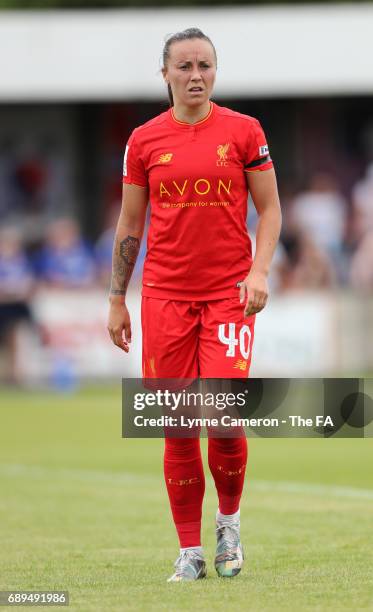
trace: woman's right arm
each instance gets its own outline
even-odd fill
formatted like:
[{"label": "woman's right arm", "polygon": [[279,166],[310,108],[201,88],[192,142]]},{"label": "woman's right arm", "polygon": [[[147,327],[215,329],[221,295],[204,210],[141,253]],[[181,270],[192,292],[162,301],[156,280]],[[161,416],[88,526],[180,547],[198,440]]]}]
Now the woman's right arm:
[{"label": "woman's right arm", "polygon": [[130,317],[126,305],[126,292],[137,258],[144,229],[145,220],[148,201],[148,189],[137,185],[123,183],[123,189],[122,206],[117,226],[114,242],[112,262],[112,278],[109,298],[110,304],[108,328],[113,343],[126,352],[130,351],[128,345],[131,341],[131,328]]}]

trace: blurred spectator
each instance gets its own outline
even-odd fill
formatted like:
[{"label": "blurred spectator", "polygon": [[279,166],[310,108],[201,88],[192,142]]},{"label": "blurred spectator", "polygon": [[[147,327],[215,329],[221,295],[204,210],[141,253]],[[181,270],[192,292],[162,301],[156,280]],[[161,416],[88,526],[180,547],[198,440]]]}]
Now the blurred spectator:
[{"label": "blurred spectator", "polygon": [[[281,292],[283,287],[283,280],[288,268],[288,258],[284,246],[280,240],[276,246],[271,264],[268,277],[268,283],[270,294]],[[249,226],[250,230],[254,227],[253,231],[249,231],[249,235],[252,243],[252,253],[254,258],[256,247],[256,237],[255,228],[257,221],[257,216],[255,216]]]},{"label": "blurred spectator", "polygon": [[347,205],[343,196],[340,192],[336,180],[329,174],[322,171],[312,176],[309,185],[309,189],[295,197],[292,203],[289,218],[289,226],[296,231],[297,229],[310,237],[311,241],[331,258],[340,277],[343,275],[344,260],[343,255],[343,243],[346,229],[347,213]]},{"label": "blurred spectator", "polygon": [[97,272],[98,278],[103,287],[109,289],[111,280],[112,255],[115,232],[121,208],[120,202],[118,202],[117,206],[111,206],[107,219],[106,228],[97,240],[95,247],[95,254],[97,266]]},{"label": "blurred spectator", "polygon": [[48,180],[45,185],[44,193],[45,199],[45,217],[50,221],[58,217],[69,217],[73,216],[73,212],[77,207],[76,197],[74,187],[73,164],[73,152],[68,150],[67,146],[54,137],[50,134],[43,139],[39,144],[40,154],[48,174]]},{"label": "blurred spectator", "polygon": [[[112,268],[112,255],[115,232],[120,212],[121,206],[120,201],[116,207],[112,206],[109,213],[108,218],[107,227],[96,242],[95,251],[97,266],[97,271],[98,277],[102,286],[108,289],[110,289]],[[147,235],[148,225],[148,215],[147,217],[139,254],[135,266],[131,281],[131,287],[134,282],[138,282],[141,275],[146,252]]]},{"label": "blurred spectator", "polygon": [[45,213],[46,205],[45,189],[49,179],[48,168],[38,152],[36,144],[26,139],[18,144],[10,171],[9,178],[11,186],[11,200],[8,204],[8,222],[15,224],[22,230],[24,238],[28,245],[42,239],[46,225]]},{"label": "blurred spectator", "polygon": [[45,165],[36,151],[32,150],[24,153],[14,168],[13,179],[17,188],[19,204],[19,208],[26,214],[29,212],[40,212],[44,207],[44,191],[47,181],[47,170]]},{"label": "blurred spectator", "polygon": [[6,354],[6,376],[7,382],[15,384],[20,383],[20,375],[17,365],[17,336],[19,328],[22,322],[31,323],[32,319],[29,302],[34,286],[34,281],[31,269],[23,249],[19,232],[14,228],[3,228],[0,232],[0,341],[4,345]]},{"label": "blurred spectator", "polygon": [[269,289],[270,293],[277,293],[281,292],[284,288],[284,279],[287,273],[289,264],[288,257],[285,247],[281,240],[280,240],[276,246],[274,254],[269,273],[268,280]]},{"label": "blurred spectator", "polygon": [[0,221],[3,223],[9,217],[11,213],[14,213],[15,205],[13,194],[14,190],[12,176],[14,166],[15,148],[15,144],[12,138],[8,137],[0,139]]},{"label": "blurred spectator", "polygon": [[74,194],[74,183],[68,158],[68,154],[61,143],[51,135],[46,134],[42,139],[35,142],[26,137],[15,143],[9,138],[1,138],[0,143],[0,219],[8,225],[17,225],[22,231],[27,246],[32,246],[44,239],[47,224],[58,216],[70,216],[76,205]]},{"label": "blurred spectator", "polygon": [[365,234],[352,258],[350,269],[350,283],[352,287],[359,290],[368,292],[373,291],[373,228]]},{"label": "blurred spectator", "polygon": [[38,255],[35,260],[36,268],[39,278],[50,286],[73,288],[91,286],[95,280],[95,269],[93,256],[89,247],[83,242],[77,222],[71,218],[62,218],[49,224],[47,231],[46,242],[45,246]]},{"label": "blurred spectator", "polygon": [[287,266],[283,266],[282,290],[295,289],[329,289],[335,285],[336,280],[332,264],[328,256],[323,250],[319,248],[308,234],[296,233],[291,232],[282,237],[282,242],[287,255]]},{"label": "blurred spectator", "polygon": [[352,193],[353,217],[353,234],[355,241],[359,241],[365,233],[373,229],[373,162],[366,167],[366,172],[364,178],[357,182],[353,188]]}]

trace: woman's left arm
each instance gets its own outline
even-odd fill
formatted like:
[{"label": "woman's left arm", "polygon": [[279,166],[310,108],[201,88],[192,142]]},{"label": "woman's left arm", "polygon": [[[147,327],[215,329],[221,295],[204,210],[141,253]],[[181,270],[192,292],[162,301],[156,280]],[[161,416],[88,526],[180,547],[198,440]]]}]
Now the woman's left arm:
[{"label": "woman's left arm", "polygon": [[240,289],[240,300],[243,304],[246,298],[245,316],[252,315],[261,311],[266,304],[268,296],[268,283],[267,279],[271,262],[280,233],[281,225],[281,212],[275,172],[273,168],[263,171],[246,172],[248,186],[259,217],[256,234],[256,252],[251,268]]}]

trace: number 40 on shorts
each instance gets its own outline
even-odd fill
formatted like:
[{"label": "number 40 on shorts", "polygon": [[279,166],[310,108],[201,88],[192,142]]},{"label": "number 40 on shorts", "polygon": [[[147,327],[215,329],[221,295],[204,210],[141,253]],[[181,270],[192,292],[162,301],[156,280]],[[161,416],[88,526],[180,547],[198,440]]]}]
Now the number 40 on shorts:
[{"label": "number 40 on shorts", "polygon": [[[236,323],[230,323],[226,324],[224,323],[219,325],[218,332],[218,339],[224,344],[228,346],[226,353],[227,357],[236,357],[236,348],[239,344],[239,348],[241,355],[244,359],[248,359],[250,353],[251,339],[251,332],[248,325],[242,325],[237,338],[236,333]],[[228,326],[228,336],[226,333],[226,329]]]}]

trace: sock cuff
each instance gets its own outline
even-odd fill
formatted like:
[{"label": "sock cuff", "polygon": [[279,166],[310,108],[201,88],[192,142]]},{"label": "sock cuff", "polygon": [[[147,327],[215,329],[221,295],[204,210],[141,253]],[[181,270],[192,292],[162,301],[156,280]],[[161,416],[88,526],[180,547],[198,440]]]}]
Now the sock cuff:
[{"label": "sock cuff", "polygon": [[216,520],[219,522],[224,522],[231,523],[239,521],[240,517],[240,508],[238,508],[238,510],[232,514],[224,514],[220,511],[219,507],[216,513]]},{"label": "sock cuff", "polygon": [[201,546],[192,546],[188,547],[181,547],[180,549],[180,553],[181,553],[185,551],[193,551],[197,553],[201,556],[203,556],[203,547]]}]

